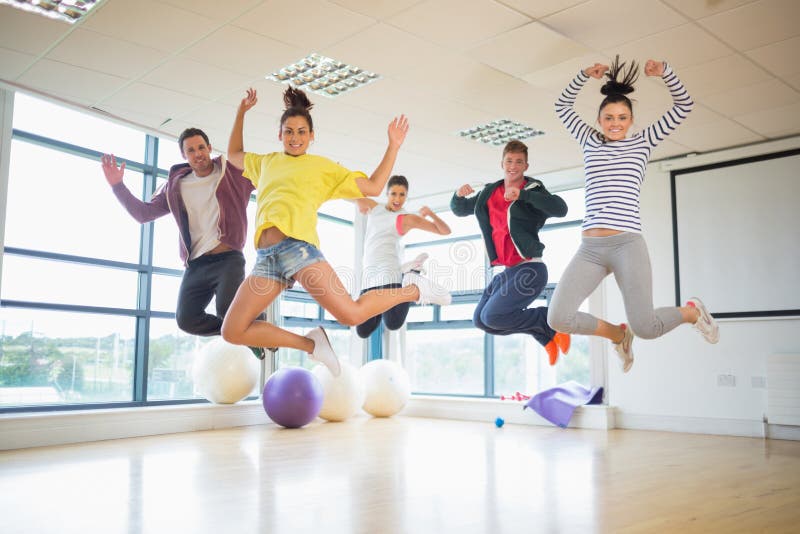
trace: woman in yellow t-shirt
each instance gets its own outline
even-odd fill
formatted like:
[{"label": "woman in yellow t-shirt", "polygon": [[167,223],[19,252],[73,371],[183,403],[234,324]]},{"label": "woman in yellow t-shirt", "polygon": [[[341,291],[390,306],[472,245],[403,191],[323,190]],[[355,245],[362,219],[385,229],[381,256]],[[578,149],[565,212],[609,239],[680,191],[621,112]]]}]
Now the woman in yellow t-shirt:
[{"label": "woman in yellow t-shirt", "polygon": [[295,348],[309,353],[311,358],[325,364],[335,376],[340,372],[339,363],[322,326],[315,328],[304,337],[258,319],[259,314],[287,288],[298,281],[319,304],[344,325],[356,325],[401,303],[415,301],[421,304],[450,304],[451,296],[447,290],[414,272],[406,274],[401,288],[370,291],[353,300],[332,268],[322,255],[316,230],[317,210],[324,201],[339,198],[358,198],[380,194],[390,174],[408,129],[407,119],[402,115],[392,120],[388,128],[388,146],[382,160],[371,176],[349,170],[326,158],[305,153],[314,137],[313,121],[309,111],[312,105],[303,91],[290,87],[283,93],[285,109],[281,117],[278,138],[283,142],[284,152],[265,154],[245,153],[243,145],[244,114],[258,102],[256,92],[251,87],[239,105],[228,148],[228,158],[256,186],[257,204],[255,241],[257,251],[257,262],[252,272],[240,286],[223,322],[222,335],[228,342],[250,346]]}]

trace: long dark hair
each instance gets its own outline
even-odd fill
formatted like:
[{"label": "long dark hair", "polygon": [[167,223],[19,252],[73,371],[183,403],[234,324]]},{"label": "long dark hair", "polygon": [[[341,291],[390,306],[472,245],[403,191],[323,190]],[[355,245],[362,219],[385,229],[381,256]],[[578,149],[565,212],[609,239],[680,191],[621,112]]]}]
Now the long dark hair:
[{"label": "long dark hair", "polygon": [[283,97],[285,109],[280,119],[281,128],[286,120],[291,117],[298,116],[304,117],[307,121],[309,125],[309,130],[313,133],[313,120],[309,111],[313,106],[305,93],[301,90],[290,86],[284,92]]},{"label": "long dark hair", "polygon": [[626,105],[633,114],[632,102],[626,95],[634,91],[634,84],[638,78],[639,72],[639,66],[636,61],[632,61],[626,70],[627,61],[620,63],[619,55],[617,55],[610,68],[604,75],[609,79],[601,88],[601,93],[606,96],[599,106],[598,117],[605,106],[612,103],[622,103]]}]

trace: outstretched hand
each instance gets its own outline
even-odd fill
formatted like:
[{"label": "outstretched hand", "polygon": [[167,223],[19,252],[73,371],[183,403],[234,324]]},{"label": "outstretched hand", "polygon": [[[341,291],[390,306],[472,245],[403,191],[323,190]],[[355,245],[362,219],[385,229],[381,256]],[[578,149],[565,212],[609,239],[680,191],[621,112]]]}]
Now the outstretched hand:
[{"label": "outstretched hand", "polygon": [[239,110],[244,113],[256,105],[257,101],[257,95],[256,90],[252,88],[248,88],[246,94],[245,98],[243,98],[239,106]]},{"label": "outstretched hand", "polygon": [[661,77],[664,72],[664,61],[657,61],[650,59],[645,63],[644,71],[647,76],[654,76]]},{"label": "outstretched hand", "polygon": [[103,172],[108,183],[112,186],[117,184],[123,181],[125,166],[125,162],[122,162],[121,166],[118,167],[114,154],[104,154],[101,158]]},{"label": "outstretched hand", "polygon": [[456,192],[456,195],[460,197],[465,197],[470,195],[470,194],[474,193],[474,189],[468,184],[465,184],[458,188]]},{"label": "outstretched hand", "polygon": [[393,119],[389,125],[388,129],[389,145],[399,148],[403,143],[409,128],[408,120],[402,113],[400,116]]},{"label": "outstretched hand", "polygon": [[595,65],[586,68],[583,72],[588,76],[598,79],[602,78],[605,73],[609,70],[609,67],[610,66],[598,63],[593,64]]}]

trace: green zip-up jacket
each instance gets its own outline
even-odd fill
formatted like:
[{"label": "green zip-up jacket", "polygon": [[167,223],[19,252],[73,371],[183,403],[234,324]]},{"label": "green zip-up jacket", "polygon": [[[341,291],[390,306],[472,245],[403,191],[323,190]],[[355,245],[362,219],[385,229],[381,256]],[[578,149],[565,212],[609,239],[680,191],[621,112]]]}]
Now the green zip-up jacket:
[{"label": "green zip-up jacket", "polygon": [[[520,255],[524,258],[540,258],[545,247],[539,240],[538,231],[549,217],[564,217],[567,213],[567,206],[564,200],[557,195],[549,193],[541,181],[525,176],[525,185],[520,190],[519,199],[510,203],[507,214],[510,237]],[[471,197],[460,197],[454,193],[450,205],[451,209],[456,216],[463,217],[474,214],[478,220],[489,258],[492,262],[498,259],[492,236],[488,205],[488,200],[496,188],[502,184],[503,179],[487,185],[476,195]]]}]

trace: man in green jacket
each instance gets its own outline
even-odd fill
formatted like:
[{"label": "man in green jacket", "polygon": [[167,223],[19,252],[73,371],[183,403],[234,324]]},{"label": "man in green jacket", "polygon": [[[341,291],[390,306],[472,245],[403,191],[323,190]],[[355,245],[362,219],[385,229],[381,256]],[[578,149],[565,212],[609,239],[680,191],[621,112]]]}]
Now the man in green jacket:
[{"label": "man in green jacket", "polygon": [[504,148],[501,166],[504,172],[504,179],[487,185],[475,196],[468,196],[476,191],[466,183],[456,191],[451,200],[451,209],[455,215],[463,217],[473,214],[477,217],[491,265],[504,266],[505,270],[495,276],[487,286],[474,312],[473,321],[477,328],[494,335],[508,335],[516,333],[531,334],[547,351],[551,366],[557,362],[559,351],[566,354],[570,345],[570,334],[556,332],[547,324],[547,307],[528,308],[546,286],[548,277],[547,268],[541,258],[544,245],[539,241],[538,232],[549,216],[562,217],[567,214],[567,206],[562,198],[547,191],[542,182],[524,175],[528,167],[528,147],[520,141],[512,140]]}]

